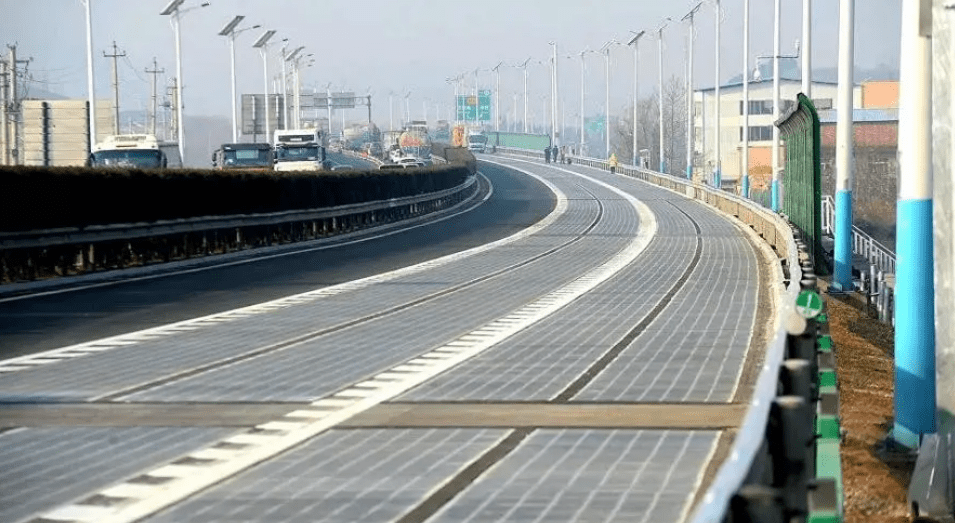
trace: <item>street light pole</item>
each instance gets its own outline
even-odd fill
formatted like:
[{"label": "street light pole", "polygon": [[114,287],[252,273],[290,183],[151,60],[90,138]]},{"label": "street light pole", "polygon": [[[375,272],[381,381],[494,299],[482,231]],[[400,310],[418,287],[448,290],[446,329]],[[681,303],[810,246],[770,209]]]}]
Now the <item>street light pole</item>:
[{"label": "street light pole", "polygon": [[[281,112],[277,111],[277,115],[282,114],[282,120],[281,125],[282,129],[288,129],[288,105],[287,90],[288,78],[286,68],[286,64],[290,55],[286,53],[289,43],[288,37],[282,39],[283,44],[280,51],[282,65],[281,75],[282,79],[281,86],[282,104],[283,106]],[[277,127],[281,123],[277,121]]]},{"label": "street light pole", "polygon": [[496,74],[495,103],[495,131],[500,131],[500,84],[500,68],[505,62],[500,62],[492,69]]},{"label": "street light pole", "polygon": [[803,93],[807,98],[812,99],[812,89],[811,80],[812,76],[811,67],[811,26],[812,0],[803,0],[802,55],[802,89]]},{"label": "street light pole", "polygon": [[[172,0],[159,15],[171,15],[171,22],[174,30],[175,38],[177,89],[177,137],[181,161],[186,162],[183,110],[184,106],[184,80],[182,72],[180,19],[183,14],[197,8],[195,7],[183,10],[179,8],[186,0]],[[210,5],[209,2],[204,2],[197,7],[206,7]]]},{"label": "street light pole", "polygon": [[531,58],[527,58],[521,65],[523,72],[523,133],[528,134],[528,78],[527,65]]},{"label": "street light pole", "polygon": [[583,157],[583,149],[585,142],[585,119],[584,115],[585,109],[585,76],[586,72],[585,67],[585,56],[589,51],[586,49],[579,53],[580,59],[581,82],[580,91],[580,139],[579,154]]},{"label": "street light pole", "polygon": [[248,30],[260,27],[258,24],[251,27],[238,30],[236,28],[246,16],[239,15],[234,17],[218,34],[229,38],[230,52],[231,74],[232,124],[232,135],[233,143],[239,142],[238,133],[237,101],[236,82],[235,40],[237,35]]},{"label": "street light pole", "polygon": [[558,115],[559,111],[558,60],[558,47],[556,42],[554,41],[550,42],[553,48],[552,92],[552,112],[551,116],[552,128],[552,146],[558,146],[558,131],[557,133],[559,119]]},{"label": "street light pole", "polygon": [[611,153],[610,148],[610,115],[609,111],[610,87],[610,47],[614,44],[619,43],[614,39],[612,39],[603,46],[602,51],[604,52],[605,62],[605,141],[605,157],[609,158]]},{"label": "street light pole", "polygon": [[[93,0],[81,0],[85,8],[87,31],[87,78],[89,113],[89,145],[92,147],[96,142],[96,116],[95,93],[93,51],[91,12],[91,5]],[[0,122],[3,127],[5,132],[7,121]],[[5,141],[4,145],[5,149],[8,145]]]},{"label": "street light pole", "polygon": [[[283,71],[282,76],[283,98],[283,105],[284,105],[282,113],[284,117],[283,128],[288,130],[289,126],[290,114],[291,113],[288,102],[288,87],[287,89],[288,80],[285,69],[285,63],[290,62],[294,66],[293,60],[295,60],[297,55],[304,49],[304,46],[300,46],[286,55],[284,51],[285,47],[283,45]],[[295,95],[293,91],[293,102]],[[293,70],[293,77],[294,75],[294,68]]]},{"label": "street light pole", "polygon": [[264,115],[265,137],[267,143],[272,143],[272,139],[269,118],[270,114],[269,105],[270,99],[268,73],[268,41],[277,32],[274,30],[268,30],[253,44],[253,48],[259,48],[263,61],[264,97]]},{"label": "street light pole", "polygon": [[667,172],[667,163],[665,159],[663,150],[664,144],[663,98],[664,71],[663,68],[663,52],[664,48],[663,33],[668,21],[673,21],[668,16],[658,30],[659,52],[659,120],[659,162],[660,172],[664,173]]},{"label": "street light pole", "polygon": [[[773,122],[778,121],[780,116],[780,64],[781,30],[781,0],[775,0],[774,44],[773,63]],[[780,137],[779,128],[773,125],[772,130],[773,135],[772,164],[771,207],[773,212],[779,212],[779,179]],[[849,109],[851,114],[851,104]]]},{"label": "street light pole", "polygon": [[749,189],[750,185],[749,172],[749,77],[750,31],[749,33],[750,13],[750,0],[744,0],[744,34],[743,57],[743,140],[742,175],[743,179],[742,188],[742,196],[749,199]]},{"label": "street light pole", "polygon": [[[905,0],[902,4],[901,52],[902,57],[899,108],[899,193],[897,207],[897,252],[895,324],[895,390],[893,439],[910,448],[918,448],[923,435],[937,432],[936,420],[937,400],[944,406],[952,401],[936,391],[936,320],[940,324],[945,321],[934,314],[936,294],[945,292],[943,283],[936,287],[933,227],[934,198],[933,189],[933,78],[932,7],[925,2]],[[939,447],[943,445],[943,432],[939,432]],[[943,370],[945,364],[940,353],[938,358]],[[941,172],[942,176],[952,177],[951,172]],[[944,16],[940,9],[934,16]]]},{"label": "street light pole", "polygon": [[702,2],[699,2],[683,19],[689,21],[689,27],[687,51],[687,112],[687,137],[686,176],[688,180],[692,180],[693,168],[694,134],[694,103],[693,95],[694,91],[693,84],[695,25],[694,23],[695,13],[702,7]]},{"label": "street light pole", "polygon": [[639,158],[638,141],[638,99],[639,85],[638,83],[639,77],[638,73],[639,69],[639,39],[646,33],[641,29],[627,44],[633,46],[633,86],[632,101],[633,105],[632,110],[632,165],[637,166]]},{"label": "street light pole", "polygon": [[721,102],[720,87],[721,81],[720,77],[721,39],[721,33],[722,11],[720,5],[720,0],[715,0],[715,33],[716,37],[715,54],[715,126],[716,130],[715,139],[715,151],[716,155],[715,162],[714,185],[718,190],[722,190],[721,169],[721,129],[722,125],[721,118]]}]

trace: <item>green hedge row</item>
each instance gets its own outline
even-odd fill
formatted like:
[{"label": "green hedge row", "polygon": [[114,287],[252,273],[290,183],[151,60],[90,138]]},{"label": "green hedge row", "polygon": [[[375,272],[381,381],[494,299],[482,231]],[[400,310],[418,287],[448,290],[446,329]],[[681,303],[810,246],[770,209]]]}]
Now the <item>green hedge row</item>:
[{"label": "green hedge row", "polygon": [[432,142],[432,155],[436,155],[446,159],[452,165],[456,164],[466,166],[471,174],[475,174],[477,166],[476,159],[472,153],[467,148],[459,147],[455,147],[443,142]]},{"label": "green hedge row", "polygon": [[152,222],[156,220],[273,212],[321,208],[408,196],[452,188],[463,183],[470,173],[464,165],[450,165],[398,171],[334,171],[315,173],[235,173],[211,170],[166,170],[18,167],[0,166],[0,231],[10,232],[119,223]]}]

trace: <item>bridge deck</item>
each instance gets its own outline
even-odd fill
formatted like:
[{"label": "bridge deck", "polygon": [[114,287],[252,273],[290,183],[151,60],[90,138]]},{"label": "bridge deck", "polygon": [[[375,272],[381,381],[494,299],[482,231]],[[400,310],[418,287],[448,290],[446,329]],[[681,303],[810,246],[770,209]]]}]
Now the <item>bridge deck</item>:
[{"label": "bridge deck", "polygon": [[[5,485],[0,520],[96,520],[117,512],[121,520],[286,521],[677,521],[684,517],[742,417],[750,371],[766,340],[765,285],[760,285],[761,259],[745,233],[724,217],[678,195],[631,180],[584,168],[560,168],[512,160],[501,161],[547,180],[562,195],[552,213],[534,229],[499,243],[402,269],[253,305],[0,364],[0,484]],[[493,199],[549,198],[543,194],[494,192]]]}]

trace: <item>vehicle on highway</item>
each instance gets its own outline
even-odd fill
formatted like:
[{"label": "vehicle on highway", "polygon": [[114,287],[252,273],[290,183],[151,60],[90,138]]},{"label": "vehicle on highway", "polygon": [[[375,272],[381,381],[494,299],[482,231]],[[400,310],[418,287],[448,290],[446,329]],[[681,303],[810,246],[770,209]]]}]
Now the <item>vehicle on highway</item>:
[{"label": "vehicle on highway", "polygon": [[468,134],[467,141],[467,146],[469,151],[482,153],[486,152],[488,140],[488,136],[479,132],[472,132]]},{"label": "vehicle on highway", "polygon": [[296,130],[276,130],[274,134],[274,171],[312,171],[330,169],[330,165],[327,161],[326,155],[327,143],[327,135],[318,129],[300,129]]},{"label": "vehicle on highway", "polygon": [[417,158],[413,157],[401,157],[396,163],[403,166],[412,167],[424,167],[425,163],[421,160]]},{"label": "vehicle on highway", "polygon": [[212,161],[213,167],[218,170],[267,171],[273,170],[274,154],[271,145],[267,143],[228,143],[223,145],[213,153]]},{"label": "vehicle on highway", "polygon": [[430,158],[432,145],[428,132],[426,123],[413,121],[399,137],[398,144],[402,152],[406,156],[413,156],[419,158]]},{"label": "vehicle on highway", "polygon": [[[160,147],[160,143],[154,135],[144,134],[131,134],[127,135],[109,135],[101,142],[93,146],[89,161],[90,167],[127,167],[149,169],[165,169],[168,165],[168,159],[166,154]],[[178,158],[178,148],[176,154]]]}]

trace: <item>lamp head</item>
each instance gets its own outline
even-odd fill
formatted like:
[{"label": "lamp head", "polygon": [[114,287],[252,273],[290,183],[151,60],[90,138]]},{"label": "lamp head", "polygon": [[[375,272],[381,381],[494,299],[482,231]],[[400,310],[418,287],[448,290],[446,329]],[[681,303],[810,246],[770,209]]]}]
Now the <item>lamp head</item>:
[{"label": "lamp head", "polygon": [[626,44],[628,45],[632,45],[636,43],[646,32],[645,30],[642,30],[638,32],[630,31],[630,32],[635,34],[635,36]]},{"label": "lamp head", "polygon": [[186,0],[171,0],[167,6],[161,11],[160,15],[170,15],[174,13]]},{"label": "lamp head", "polygon": [[254,48],[263,48],[271,38],[278,31],[274,30],[269,30],[259,37],[259,38],[253,45]]},{"label": "lamp head", "polygon": [[223,36],[227,36],[231,35],[234,30],[238,25],[246,16],[238,15],[223,28],[217,35]]}]

